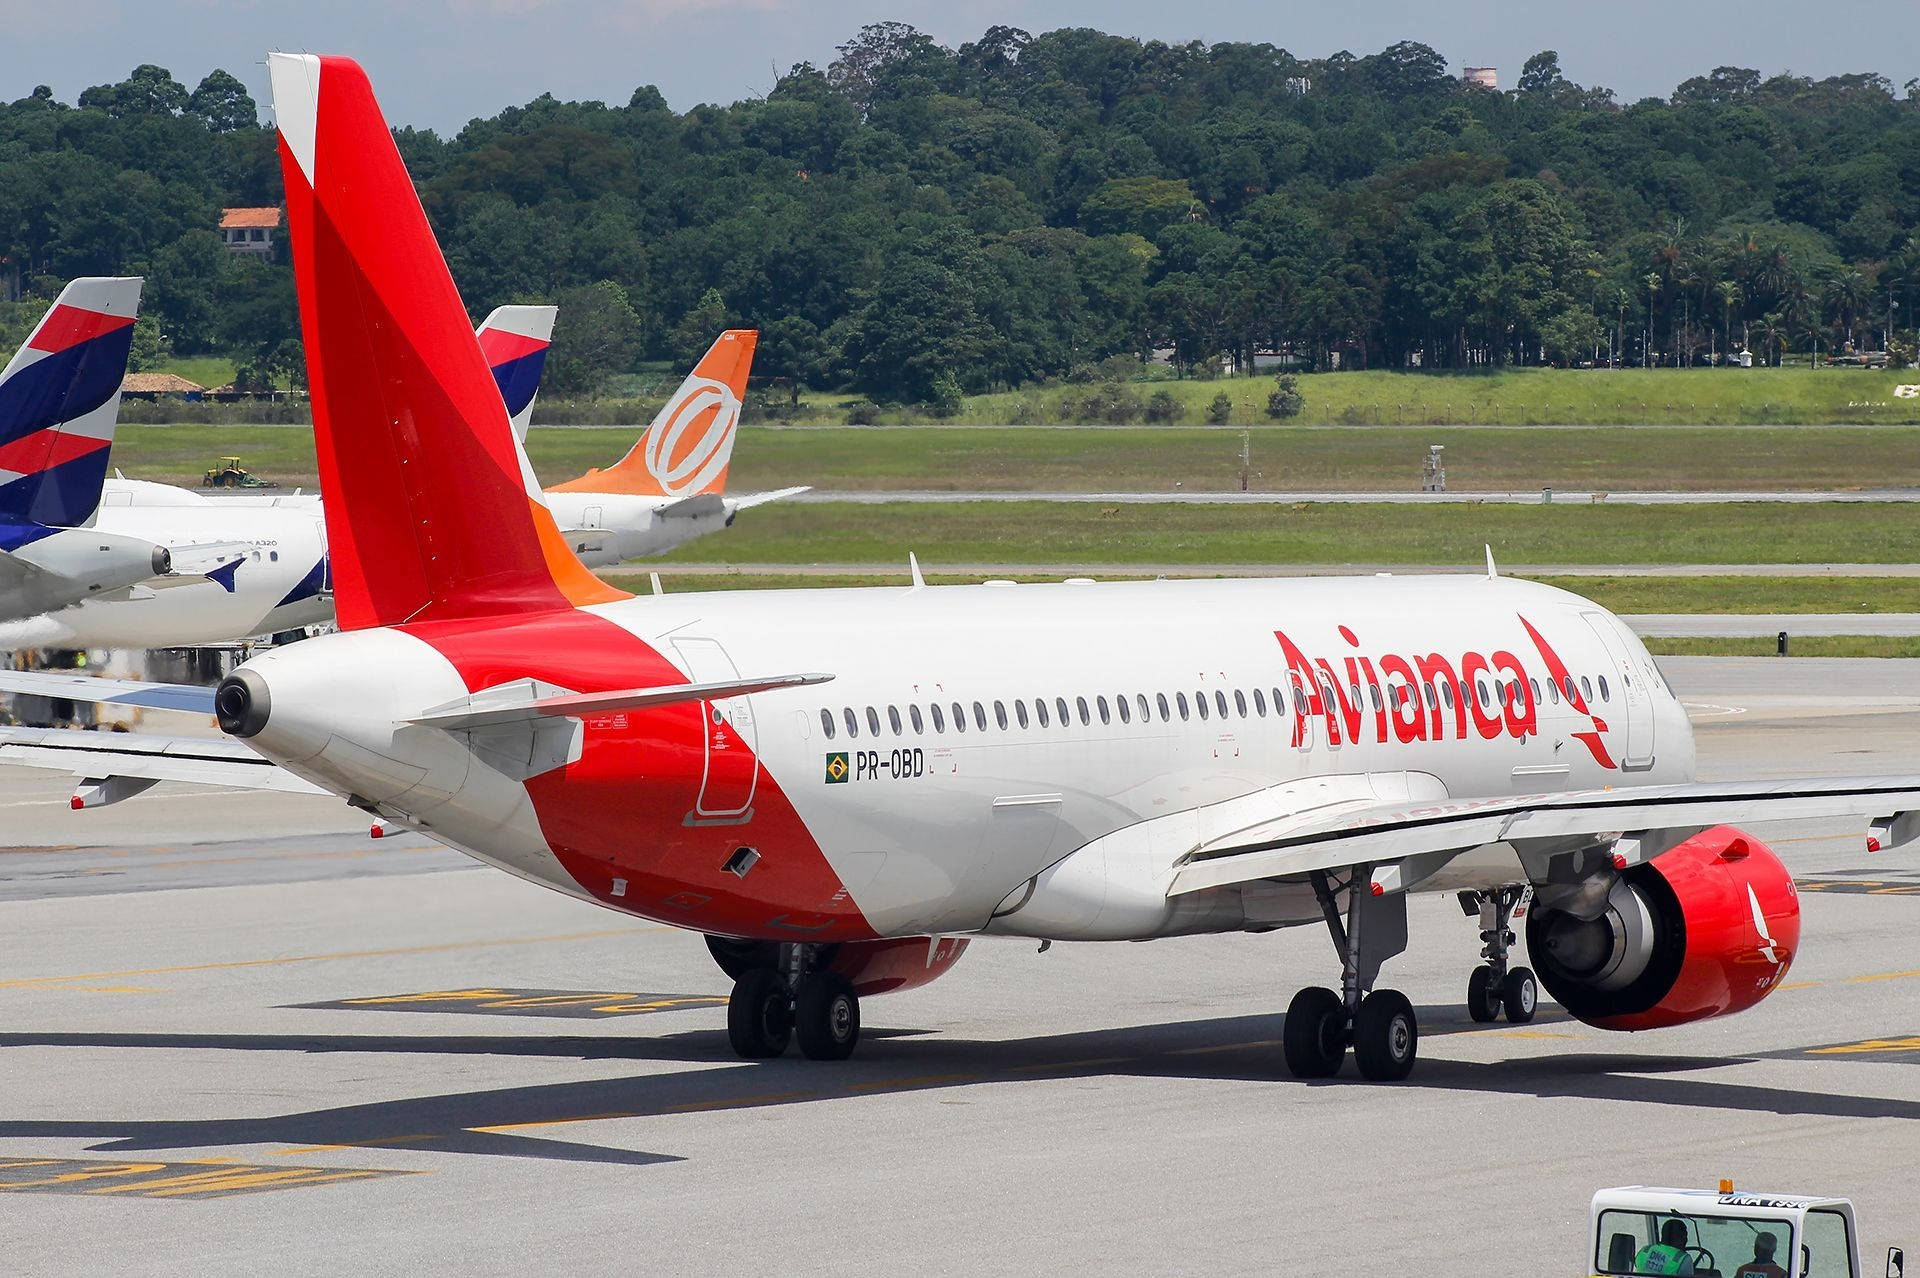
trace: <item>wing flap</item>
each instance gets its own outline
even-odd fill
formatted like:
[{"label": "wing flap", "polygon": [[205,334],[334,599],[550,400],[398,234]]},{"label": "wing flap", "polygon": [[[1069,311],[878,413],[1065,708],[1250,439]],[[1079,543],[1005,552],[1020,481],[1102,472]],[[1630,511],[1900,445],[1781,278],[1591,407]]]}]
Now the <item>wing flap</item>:
[{"label": "wing flap", "polygon": [[87,780],[117,778],[185,783],[315,795],[327,792],[285,771],[237,742],[223,738],[203,739],[132,733],[96,733],[59,730],[0,728],[0,763],[68,773]]},{"label": "wing flap", "polygon": [[[1732,784],[1700,783],[1413,803],[1380,804],[1308,821],[1278,821],[1234,833],[1194,849],[1178,869],[1168,895],[1365,864],[1383,865],[1415,857],[1447,856],[1496,843],[1553,843],[1588,838],[1597,842],[1633,832],[1816,818],[1861,818],[1878,823],[1920,809],[1920,776],[1817,778]],[[1913,830],[1917,823],[1892,821],[1887,828]],[[1660,849],[1657,839],[1644,846]]]},{"label": "wing flap", "polygon": [[173,710],[211,715],[214,711],[215,687],[157,683],[54,672],[0,670],[0,691],[141,708]]}]

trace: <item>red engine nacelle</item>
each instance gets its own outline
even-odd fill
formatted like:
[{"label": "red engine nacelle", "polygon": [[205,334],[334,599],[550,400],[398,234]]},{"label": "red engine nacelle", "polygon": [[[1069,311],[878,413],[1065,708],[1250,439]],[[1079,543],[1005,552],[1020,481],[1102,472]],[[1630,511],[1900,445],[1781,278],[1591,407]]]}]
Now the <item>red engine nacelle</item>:
[{"label": "red engine nacelle", "polygon": [[[824,956],[826,967],[851,982],[857,995],[864,997],[916,988],[930,983],[950,969],[968,947],[968,939],[944,937],[911,937],[885,940],[837,943],[829,947],[832,953]],[[748,968],[778,966],[779,946],[772,942],[743,941],[710,936],[706,938],[711,954],[730,978],[738,979]]]},{"label": "red engine nacelle", "polygon": [[1585,921],[1565,911],[1535,907],[1526,923],[1530,959],[1545,990],[1581,1021],[1610,1030],[1638,1030],[1672,1026],[1744,1010],[1758,1003],[1782,981],[1797,950],[1800,932],[1799,902],[1790,874],[1775,854],[1755,837],[1725,826],[1708,830],[1649,862],[1624,872],[1614,885],[1600,918]]}]

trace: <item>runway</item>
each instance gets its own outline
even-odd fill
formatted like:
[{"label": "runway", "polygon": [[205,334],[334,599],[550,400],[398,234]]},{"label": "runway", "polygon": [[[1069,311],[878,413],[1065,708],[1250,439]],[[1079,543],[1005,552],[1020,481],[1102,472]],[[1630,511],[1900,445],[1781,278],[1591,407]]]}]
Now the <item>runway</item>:
[{"label": "runway", "polygon": [[[1915,942],[1920,853],[1866,854],[1858,831],[1796,826],[1768,833],[1803,881],[1804,947],[1783,990],[1744,1017],[1634,1036],[1607,1035],[1549,1013],[1527,1028],[1471,1025],[1458,1001],[1479,942],[1451,899],[1416,900],[1410,949],[1386,973],[1421,1008],[1423,1061],[1409,1085],[1297,1084],[1279,1060],[1280,1012],[1295,987],[1333,974],[1325,934],[1313,931],[1105,946],[978,942],[952,975],[927,990],[865,1003],[866,1038],[853,1062],[738,1062],[727,1052],[718,1002],[727,985],[697,940],[531,887],[413,837],[370,843],[359,815],[332,801],[237,794],[146,799],[75,815],[59,777],[0,769],[0,812],[13,852],[0,852],[0,1183],[19,1187],[2,1216],[12,1271],[125,1270],[168,1275],[233,1271],[476,1273],[608,1271],[859,1273],[907,1263],[915,1273],[1578,1273],[1589,1197],[1598,1186],[1641,1182],[1843,1193],[1856,1200],[1869,1273],[1890,1242],[1918,1246],[1910,1173],[1920,1150],[1920,958]],[[1901,771],[1920,759],[1920,661],[1663,660],[1697,722],[1703,776]]]},{"label": "runway", "polygon": [[1817,504],[1830,503],[1903,503],[1920,501],[1920,488],[1728,491],[1610,491],[1588,490],[1476,491],[1277,491],[1195,490],[1082,492],[1078,491],[812,490],[783,499],[793,503],[918,504],[1044,502],[1123,505],[1138,504],[1278,505],[1301,504],[1379,504],[1402,505],[1461,504],[1685,505],[1743,503]]},{"label": "runway", "polygon": [[[1162,563],[1133,561],[1085,565],[977,561],[950,563],[922,560],[925,572],[974,577],[1033,577],[1056,579],[1075,574],[1109,578],[1132,577],[1261,577],[1462,574],[1483,571],[1482,564],[1429,565],[1272,563]],[[1871,577],[1920,577],[1920,563],[1558,564],[1498,562],[1499,571],[1507,575],[1531,577]],[[723,561],[671,562],[638,561],[596,571],[605,578],[642,582],[654,571],[670,582],[675,575],[726,576],[905,576],[904,562],[870,561],[741,565]]]}]

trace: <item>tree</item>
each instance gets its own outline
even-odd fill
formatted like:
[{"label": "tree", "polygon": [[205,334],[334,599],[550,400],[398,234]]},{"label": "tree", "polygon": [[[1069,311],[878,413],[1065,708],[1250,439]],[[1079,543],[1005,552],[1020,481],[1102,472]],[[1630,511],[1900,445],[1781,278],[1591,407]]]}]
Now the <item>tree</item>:
[{"label": "tree", "polygon": [[257,106],[240,81],[224,70],[216,69],[207,75],[194,90],[185,104],[185,113],[202,121],[211,132],[224,133],[259,127]]},{"label": "tree", "polygon": [[622,287],[611,281],[600,281],[593,284],[564,290],[555,297],[558,309],[553,345],[543,375],[546,385],[560,395],[592,395],[600,393],[613,375],[631,371],[638,357],[641,344],[640,320]]},{"label": "tree", "polygon": [[1526,97],[1549,100],[1557,96],[1566,84],[1560,66],[1557,51],[1544,50],[1529,57],[1525,62],[1517,82],[1517,92]]},{"label": "tree", "polygon": [[115,85],[94,86],[82,92],[78,104],[83,108],[97,108],[117,117],[158,114],[175,115],[186,109],[189,102],[189,92],[164,68],[151,64],[144,64],[134,69],[127,80]]},{"label": "tree", "polygon": [[671,353],[677,367],[691,368],[729,325],[729,313],[725,300],[716,289],[709,288],[702,295],[698,303],[686,312],[674,327],[669,342]]},{"label": "tree", "polygon": [[1267,415],[1274,420],[1286,420],[1297,416],[1303,411],[1305,400],[1299,389],[1297,377],[1289,372],[1276,375],[1273,391],[1268,396],[1266,408]]},{"label": "tree", "polygon": [[1210,402],[1207,414],[1207,422],[1212,425],[1225,425],[1230,422],[1232,410],[1232,402],[1227,392],[1221,391]]}]

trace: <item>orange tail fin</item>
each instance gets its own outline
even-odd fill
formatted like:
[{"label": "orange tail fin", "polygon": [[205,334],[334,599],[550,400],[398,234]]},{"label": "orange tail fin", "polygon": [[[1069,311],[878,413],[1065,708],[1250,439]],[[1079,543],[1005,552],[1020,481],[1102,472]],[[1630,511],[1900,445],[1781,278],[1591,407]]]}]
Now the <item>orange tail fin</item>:
[{"label": "orange tail fin", "polygon": [[719,337],[625,457],[608,470],[593,469],[580,478],[549,488],[553,492],[599,492],[678,499],[723,492],[757,339],[756,330],[728,330]]}]

